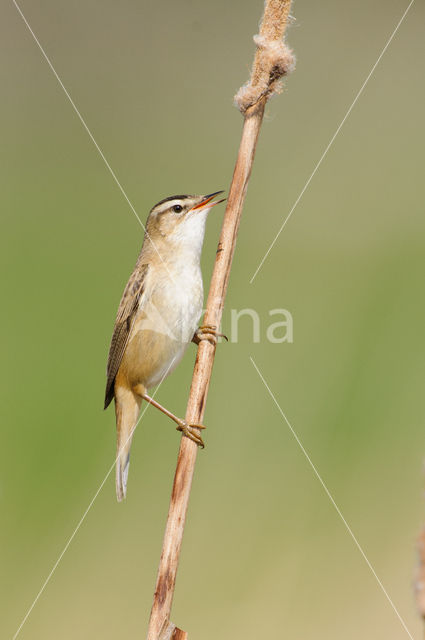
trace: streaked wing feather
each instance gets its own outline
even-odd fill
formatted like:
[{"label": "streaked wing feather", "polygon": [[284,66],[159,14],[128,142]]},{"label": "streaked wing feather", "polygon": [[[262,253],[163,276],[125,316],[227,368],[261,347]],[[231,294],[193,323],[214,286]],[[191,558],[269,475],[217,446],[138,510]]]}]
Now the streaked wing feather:
[{"label": "streaked wing feather", "polygon": [[105,409],[108,407],[114,395],[114,382],[124,354],[130,335],[133,323],[145,289],[146,280],[149,264],[143,264],[136,267],[127,284],[122,297],[118,310],[109,352],[107,368],[107,379],[105,395]]}]

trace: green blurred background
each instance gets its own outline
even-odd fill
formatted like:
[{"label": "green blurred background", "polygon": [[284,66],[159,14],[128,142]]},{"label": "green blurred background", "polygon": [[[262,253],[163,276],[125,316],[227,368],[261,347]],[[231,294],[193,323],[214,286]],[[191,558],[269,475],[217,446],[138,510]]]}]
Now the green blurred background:
[{"label": "green blurred background", "polygon": [[[299,640],[403,639],[408,636],[248,359],[252,355],[415,639],[422,632],[412,593],[416,537],[423,522],[424,452],[423,355],[425,346],[423,173],[424,127],[424,4],[416,1],[253,284],[248,282],[406,7],[400,0],[346,2],[305,0],[294,5],[295,23],[287,35],[299,61],[283,95],[269,104],[247,198],[223,321],[223,331],[230,330],[230,309],[254,308],[261,318],[261,343],[253,344],[250,319],[240,320],[239,342],[219,347],[205,416],[207,448],[198,457],[172,617],[194,640],[280,638]],[[1,379],[3,439],[0,482],[2,555],[0,637],[11,638],[112,464],[115,453],[114,411],[102,412],[107,352],[118,301],[142,242],[140,227],[11,1],[0,7],[1,169],[2,368]],[[232,105],[233,94],[249,75],[262,1],[180,2],[21,0],[25,14],[143,221],[155,201],[177,192],[205,193],[229,186],[241,130],[241,116]],[[145,638],[179,440],[172,424],[151,408],[135,434],[127,503],[117,505],[112,473],[19,635],[23,639]],[[162,385],[157,398],[179,414],[184,413],[195,353],[193,345],[176,373]],[[294,317],[294,344],[268,344],[265,336],[270,308],[287,308]],[[223,210],[215,209],[208,224],[203,264],[206,285],[210,276]]]}]

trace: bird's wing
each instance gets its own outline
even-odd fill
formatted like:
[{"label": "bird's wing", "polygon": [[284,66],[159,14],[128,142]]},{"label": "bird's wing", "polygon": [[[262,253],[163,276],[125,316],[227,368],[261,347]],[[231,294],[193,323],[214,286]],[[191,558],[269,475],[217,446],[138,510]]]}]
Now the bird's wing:
[{"label": "bird's wing", "polygon": [[107,370],[107,379],[105,395],[105,402],[104,409],[108,407],[114,395],[114,382],[124,354],[128,342],[135,317],[140,305],[145,290],[146,278],[149,266],[148,264],[142,264],[137,266],[130,278],[124,291],[118,310],[108,357]]}]

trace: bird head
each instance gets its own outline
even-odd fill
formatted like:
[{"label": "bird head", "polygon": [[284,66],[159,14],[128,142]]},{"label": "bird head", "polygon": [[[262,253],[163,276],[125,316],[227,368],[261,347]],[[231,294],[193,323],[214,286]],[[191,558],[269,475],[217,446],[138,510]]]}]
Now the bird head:
[{"label": "bird head", "polygon": [[151,209],[146,226],[148,235],[153,241],[166,242],[178,248],[186,248],[201,249],[204,235],[206,218],[211,208],[225,200],[223,199],[214,201],[214,197],[224,192],[218,191],[207,195],[181,195],[171,196],[160,201]]}]

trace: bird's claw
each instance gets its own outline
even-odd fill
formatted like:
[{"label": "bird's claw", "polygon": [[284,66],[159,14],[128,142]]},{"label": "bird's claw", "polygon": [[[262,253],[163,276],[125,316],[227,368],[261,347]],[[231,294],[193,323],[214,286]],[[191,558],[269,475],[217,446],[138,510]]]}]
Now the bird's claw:
[{"label": "bird's claw", "polygon": [[211,344],[216,345],[218,337],[223,337],[228,343],[228,338],[225,334],[217,332],[217,325],[201,325],[196,331],[193,338],[193,342],[199,344],[201,340],[208,340]]},{"label": "bird's claw", "polygon": [[176,430],[181,431],[183,435],[187,437],[194,442],[203,449],[205,446],[203,440],[199,433],[195,430],[203,429],[207,428],[201,424],[189,424],[183,420],[178,423]]}]

